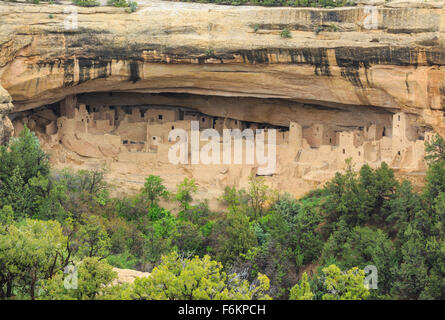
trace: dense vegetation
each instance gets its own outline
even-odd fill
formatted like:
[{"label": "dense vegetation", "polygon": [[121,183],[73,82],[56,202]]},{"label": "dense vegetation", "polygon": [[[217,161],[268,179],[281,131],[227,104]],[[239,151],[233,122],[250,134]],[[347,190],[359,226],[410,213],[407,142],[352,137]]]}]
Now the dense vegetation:
[{"label": "dense vegetation", "polygon": [[[261,177],[251,176],[248,189],[227,188],[221,198],[227,209],[223,212],[211,212],[206,202],[194,202],[197,186],[194,180],[185,178],[174,194],[168,192],[159,176],[148,176],[140,194],[119,198],[110,197],[111,187],[105,182],[103,170],[73,172],[69,170],[57,171],[50,169],[48,156],[42,151],[35,135],[25,128],[20,137],[11,139],[9,146],[0,148],[0,299],[294,299],[445,299],[445,143],[439,136],[427,146],[429,168],[423,193],[414,192],[409,182],[397,182],[392,171],[384,162],[380,168],[373,169],[366,165],[356,172],[350,163],[345,173],[339,174],[322,189],[316,190],[299,200],[269,189]],[[114,285],[116,275],[111,266],[151,271],[151,277],[137,279],[133,284]],[[373,265],[378,269],[378,289],[371,289],[364,284],[364,266]],[[65,286],[73,279],[63,270],[74,265],[77,269],[76,286]],[[162,201],[176,201],[177,209],[171,212],[161,206]]]}]

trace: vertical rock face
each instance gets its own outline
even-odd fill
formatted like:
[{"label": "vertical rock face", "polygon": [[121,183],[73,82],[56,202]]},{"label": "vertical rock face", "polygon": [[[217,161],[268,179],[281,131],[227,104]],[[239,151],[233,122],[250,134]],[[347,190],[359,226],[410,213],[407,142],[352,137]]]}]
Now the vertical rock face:
[{"label": "vertical rock face", "polygon": [[11,101],[12,101],[11,97],[7,91],[0,85],[0,145],[6,144],[13,133],[14,129],[10,120],[6,114],[11,111],[14,107]]}]

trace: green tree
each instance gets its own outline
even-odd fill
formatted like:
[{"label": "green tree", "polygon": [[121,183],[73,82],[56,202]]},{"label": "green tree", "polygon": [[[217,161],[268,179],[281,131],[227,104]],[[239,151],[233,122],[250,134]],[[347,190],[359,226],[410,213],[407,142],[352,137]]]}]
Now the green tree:
[{"label": "green tree", "polygon": [[199,230],[198,226],[188,221],[180,221],[177,225],[175,234],[173,235],[173,239],[172,244],[178,248],[176,249],[180,252],[189,253],[194,255],[203,253],[203,246],[204,238]]},{"label": "green tree", "polygon": [[375,223],[384,223],[388,215],[389,210],[388,209],[389,200],[393,198],[398,184],[395,179],[393,170],[384,162],[383,162],[380,167],[373,171],[366,163],[360,170],[359,184],[361,196],[362,202],[363,214],[362,221],[371,221]]},{"label": "green tree", "polygon": [[51,278],[57,272],[65,267],[69,262],[70,254],[66,246],[67,242],[67,238],[63,233],[61,225],[55,221],[42,221],[26,219],[19,223],[1,227],[0,236],[0,294],[1,298],[11,298],[14,293],[24,298],[35,299],[38,287],[42,280]]},{"label": "green tree", "polygon": [[247,193],[248,195],[249,203],[253,211],[253,218],[261,217],[263,215],[264,207],[268,199],[269,195],[269,187],[265,184],[264,177],[260,177],[256,176],[252,173],[249,177],[249,184]]},{"label": "green tree", "polygon": [[222,269],[222,265],[218,262],[211,260],[209,256],[204,256],[201,260],[198,256],[191,259],[181,257],[175,252],[163,257],[160,265],[154,268],[150,276],[143,278],[137,278],[134,283],[132,298],[138,300],[202,300],[241,299],[245,300],[258,299],[268,299],[270,298],[266,293],[269,288],[268,278],[264,275],[258,276],[258,284],[250,283],[246,280],[240,280],[236,274],[227,275]]},{"label": "green tree", "polygon": [[398,262],[394,245],[385,232],[379,229],[373,230],[368,227],[356,227],[351,230],[347,229],[340,229],[333,233],[325,244],[322,255],[322,263],[326,263],[334,258],[338,262],[338,266],[343,269],[347,269],[355,267],[363,268],[368,265],[375,265],[378,271],[378,291],[383,294],[389,293],[395,279],[394,270],[397,270]]},{"label": "green tree", "polygon": [[0,226],[4,225],[5,226],[10,225],[12,222],[13,224],[14,214],[14,213],[11,205],[6,205],[2,207],[0,210]]},{"label": "green tree", "polygon": [[305,272],[304,272],[300,281],[300,284],[296,284],[295,286],[291,288],[290,292],[290,296],[289,299],[292,300],[313,300],[314,295],[311,291],[310,285],[308,279],[307,273]]},{"label": "green tree", "polygon": [[87,257],[77,264],[76,286],[72,288],[66,288],[64,284],[64,274],[60,272],[50,279],[44,282],[42,289],[43,292],[40,298],[42,299],[59,300],[93,300],[109,293],[112,288],[110,288],[112,281],[117,278],[117,274],[106,261],[100,260],[96,257]]},{"label": "green tree", "polygon": [[176,199],[179,203],[180,207],[182,211],[188,210],[193,199],[193,195],[197,192],[197,185],[194,179],[191,179],[185,178],[182,183],[180,183],[177,187]]},{"label": "green tree", "polygon": [[169,196],[169,194],[166,188],[162,183],[163,181],[159,176],[151,175],[147,177],[142,192],[143,197],[147,199],[149,201],[150,205],[150,206],[157,205],[160,199],[162,198],[166,200]]},{"label": "green tree", "polygon": [[108,256],[110,252],[111,243],[109,235],[97,216],[91,216],[86,218],[83,224],[80,225],[76,233],[75,237],[78,248],[78,253],[79,257],[97,257],[102,259]]},{"label": "green tree", "polygon": [[436,134],[432,139],[431,141],[425,141],[425,154],[426,152],[425,160],[430,163],[445,162],[445,142],[439,134]]},{"label": "green tree", "polygon": [[249,218],[241,212],[229,210],[226,217],[224,232],[219,237],[221,245],[221,248],[218,256],[220,261],[222,261],[224,265],[230,265],[239,258],[241,254],[246,254],[250,248],[256,246],[257,240],[251,226],[250,227]]},{"label": "green tree", "polygon": [[333,228],[340,219],[344,220],[350,226],[362,225],[366,223],[383,224],[389,214],[389,210],[390,200],[394,198],[398,184],[394,176],[393,170],[389,168],[386,163],[382,163],[381,167],[375,170],[371,169],[368,165],[363,165],[358,176],[355,172],[349,159],[347,171],[343,174],[337,173],[333,180],[326,185],[325,192],[328,198],[324,203],[324,207],[328,214],[327,221],[329,225]]},{"label": "green tree", "polygon": [[336,265],[331,265],[323,269],[323,272],[325,277],[324,284],[328,293],[324,294],[322,298],[324,300],[364,300],[370,295],[369,290],[364,285],[364,280],[365,276],[364,271],[355,267],[343,273]]},{"label": "green tree", "polygon": [[428,267],[426,259],[425,242],[423,235],[417,230],[412,227],[413,226],[409,224],[405,232],[405,242],[401,249],[402,261],[397,271],[397,279],[393,288],[393,293],[402,299],[418,299],[426,286],[428,281]]},{"label": "green tree", "polygon": [[24,184],[27,184],[30,179],[39,175],[46,177],[49,173],[49,158],[41,148],[38,138],[25,126],[24,130],[20,133],[19,137],[11,139],[8,147],[4,146],[0,146],[0,163],[2,164],[0,167],[0,181],[5,181],[17,167],[19,171]]},{"label": "green tree", "polygon": [[48,184],[49,164],[48,156],[43,151],[40,146],[38,138],[25,126],[19,137],[11,139],[8,146],[0,146],[0,208],[6,205],[10,205],[15,215],[15,219],[20,219],[26,217],[32,217],[36,212],[49,190]]}]

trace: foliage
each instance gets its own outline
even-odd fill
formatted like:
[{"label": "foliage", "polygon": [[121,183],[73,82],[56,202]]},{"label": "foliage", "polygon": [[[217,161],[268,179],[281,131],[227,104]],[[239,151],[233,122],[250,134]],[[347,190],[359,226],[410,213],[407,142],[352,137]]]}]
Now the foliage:
[{"label": "foliage", "polygon": [[292,37],[290,31],[286,28],[285,27],[282,31],[281,29],[280,36],[283,38],[290,38]]},{"label": "foliage", "polygon": [[133,13],[134,12],[137,10],[138,5],[136,1],[128,1],[128,7],[127,12]]},{"label": "foliage", "polygon": [[48,179],[49,169],[49,161],[48,157],[43,151],[35,134],[25,127],[18,138],[12,138],[8,147],[0,145],[0,209],[7,205],[11,206],[15,215],[15,220],[27,217],[32,217],[38,209],[41,202],[50,191]]},{"label": "foliage", "polygon": [[361,168],[358,177],[350,164],[344,174],[337,173],[332,181],[326,186],[325,191],[329,197],[323,206],[328,214],[328,221],[333,228],[339,220],[344,220],[348,225],[352,226],[361,225],[368,221],[378,224],[383,224],[386,220],[389,214],[389,204],[395,193],[399,183],[395,180],[393,172],[384,161],[379,169],[373,170],[367,164]]},{"label": "foliage", "polygon": [[269,197],[269,189],[265,182],[264,177],[255,176],[253,173],[249,177],[249,184],[247,192],[248,200],[250,205],[253,212],[253,217],[256,218],[262,216],[264,209],[264,207]]},{"label": "foliage", "polygon": [[179,203],[180,207],[183,211],[188,210],[193,199],[193,195],[197,192],[197,186],[194,179],[192,179],[184,178],[183,182],[178,185],[177,188],[176,199]]},{"label": "foliage", "polygon": [[355,266],[362,269],[369,265],[374,265],[378,271],[378,289],[381,294],[388,294],[394,280],[394,271],[397,267],[397,259],[395,250],[393,244],[384,231],[377,229],[375,231],[367,227],[356,227],[351,230],[340,228],[331,235],[323,250],[322,257],[322,263],[326,263],[334,258],[338,263],[338,267],[348,269]]},{"label": "foliage", "polygon": [[150,175],[151,176],[147,177],[142,192],[143,197],[147,199],[149,201],[150,205],[150,206],[157,205],[160,199],[162,198],[166,200],[169,196],[169,194],[166,188],[162,183],[162,179],[158,176]]},{"label": "foliage", "polygon": [[303,273],[302,278],[300,282],[300,284],[296,284],[295,286],[291,288],[290,292],[290,296],[289,299],[292,300],[312,300],[314,295],[311,291],[310,286],[307,275],[307,273]]},{"label": "foliage", "polygon": [[[251,175],[247,189],[226,188],[220,200],[226,208],[220,212],[211,211],[207,202],[193,201],[198,189],[195,180],[186,178],[177,188],[174,199],[178,202],[175,208],[167,209],[161,206],[160,200],[169,198],[160,176],[149,176],[140,194],[111,198],[111,188],[105,181],[105,170],[50,170],[48,157],[41,149],[35,136],[26,127],[20,136],[11,140],[9,146],[0,148],[0,283],[1,299],[246,299],[270,298],[285,299],[445,299],[445,176],[444,141],[438,136],[427,144],[428,171],[423,192],[416,192],[408,181],[396,181],[393,171],[385,163],[374,169],[364,164],[357,173],[350,161],[346,171],[338,174],[323,188],[311,192],[298,200],[287,194],[278,194],[267,186],[264,178]],[[110,266],[152,272],[153,277],[138,280],[134,285],[113,285],[114,274]],[[67,290],[64,286],[64,267],[74,263],[79,268],[79,289]],[[369,265],[376,266],[378,273],[378,290],[364,288],[362,268]]]},{"label": "foliage", "polygon": [[128,7],[129,5],[126,0],[108,0],[107,3],[108,5],[118,7]]},{"label": "foliage", "polygon": [[77,280],[73,288],[65,287],[64,282],[64,274],[60,272],[50,279],[45,282],[42,287],[43,292],[40,298],[42,299],[59,300],[94,300],[106,294],[110,291],[109,287],[114,279],[116,279],[117,275],[109,264],[94,257],[87,257],[77,264]]},{"label": "foliage", "polygon": [[223,264],[230,264],[236,261],[241,254],[245,254],[252,247],[256,245],[257,241],[252,228],[249,222],[249,218],[241,212],[237,211],[229,210],[224,225],[224,231],[220,234],[219,238],[221,245],[218,255],[219,260],[223,262]]},{"label": "foliage", "polygon": [[27,219],[21,222],[1,227],[0,234],[0,296],[2,299],[11,297],[17,295],[23,298],[36,299],[38,285],[42,280],[51,278],[53,275],[67,265],[70,260],[70,254],[66,247],[67,241],[67,237],[62,233],[62,228],[58,222],[54,221],[42,221]]},{"label": "foliage", "polygon": [[267,299],[271,298],[266,293],[269,288],[268,278],[264,275],[258,276],[258,285],[251,284],[246,280],[242,281],[234,274],[228,275],[222,271],[222,265],[218,262],[214,261],[207,255],[202,258],[195,257],[191,259],[182,257],[174,252],[162,258],[161,264],[154,269],[149,277],[135,279],[132,297],[139,300],[221,300],[231,299],[236,300]]},{"label": "foliage", "polygon": [[78,255],[81,257],[95,257],[104,258],[109,255],[109,250],[111,245],[109,236],[103,226],[100,222],[98,216],[89,216],[79,228],[77,232],[76,239],[78,244],[79,250]]},{"label": "foliage", "polygon": [[72,0],[72,3],[75,5],[85,7],[93,7],[98,6],[101,4],[96,0]]},{"label": "foliage", "polygon": [[361,300],[366,299],[369,295],[369,290],[364,285],[364,271],[357,268],[356,267],[351,269],[346,272],[342,272],[336,265],[331,265],[323,269],[323,271],[325,278],[325,285],[328,292],[321,298],[324,300]]},{"label": "foliage", "polygon": [[445,162],[445,141],[440,137],[441,136],[437,134],[433,137],[432,137],[431,141],[425,141],[425,151],[427,155],[425,156],[425,160],[431,163],[438,162]]}]

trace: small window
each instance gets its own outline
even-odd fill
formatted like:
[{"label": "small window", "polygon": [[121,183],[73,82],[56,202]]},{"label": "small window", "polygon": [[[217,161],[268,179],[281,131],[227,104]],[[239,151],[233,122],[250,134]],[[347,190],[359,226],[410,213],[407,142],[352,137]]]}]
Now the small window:
[{"label": "small window", "polygon": [[158,119],[160,120],[163,120],[163,115],[158,115]]},{"label": "small window", "polygon": [[173,126],[170,128],[173,130],[176,128]]},{"label": "small window", "polygon": [[235,124],[238,124],[238,122],[239,121],[235,120]]},{"label": "small window", "polygon": [[400,115],[398,115],[398,121],[400,121]]},{"label": "small window", "polygon": [[343,154],[345,154],[345,149],[342,150]]},{"label": "small window", "polygon": [[360,150],[358,153],[359,157],[361,154]]},{"label": "small window", "polygon": [[156,137],[154,136],[151,138],[154,140],[156,140]]},{"label": "small window", "polygon": [[123,144],[128,144],[128,140],[123,140]]},{"label": "small window", "polygon": [[398,153],[399,157],[401,154],[401,152],[399,150]]},{"label": "small window", "polygon": [[205,118],[202,118],[202,122],[205,122]]}]

